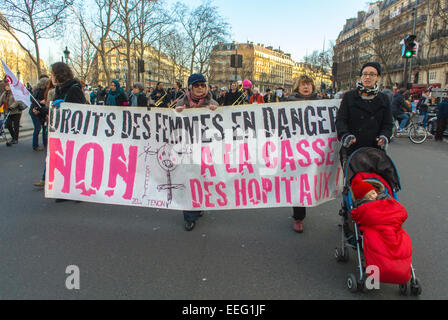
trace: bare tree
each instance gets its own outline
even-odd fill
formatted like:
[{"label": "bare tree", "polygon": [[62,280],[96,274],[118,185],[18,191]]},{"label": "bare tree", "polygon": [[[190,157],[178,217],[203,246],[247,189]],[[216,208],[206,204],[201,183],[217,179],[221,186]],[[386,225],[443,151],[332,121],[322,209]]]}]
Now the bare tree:
[{"label": "bare tree", "polygon": [[187,43],[187,41],[184,36],[175,29],[171,29],[168,34],[163,40],[163,48],[172,63],[172,68],[171,79],[172,83],[181,80],[185,75],[184,73],[185,67],[189,61]]},{"label": "bare tree", "polygon": [[174,12],[176,13],[177,20],[182,27],[189,41],[191,54],[190,63],[190,73],[194,72],[195,67],[201,68],[201,65],[197,66],[198,62],[203,59],[198,57],[200,50],[203,56],[206,51],[202,46],[209,46],[213,47],[220,39],[225,39],[229,34],[230,25],[219,15],[217,7],[213,6],[209,0],[198,7],[192,10],[182,3],[176,3]]},{"label": "bare tree", "polygon": [[400,47],[396,44],[400,41],[399,36],[388,40],[384,39],[382,35],[379,30],[371,30],[371,35],[367,42],[363,44],[362,49],[362,55],[379,61],[384,69],[386,76],[386,85],[392,85],[391,71],[391,67],[395,64],[397,59],[400,55],[398,51]]},{"label": "bare tree", "polygon": [[[137,9],[134,11],[136,27],[132,29],[134,35],[136,56],[143,61],[145,55],[145,51],[159,38],[160,33],[163,33],[163,29],[173,20],[163,9],[163,1],[145,0],[141,0],[138,5]],[[140,74],[137,74],[137,78],[139,81]]]},{"label": "bare tree", "polygon": [[224,42],[225,39],[224,39],[221,35],[217,34],[209,38],[205,39],[205,40],[202,45],[198,47],[197,54],[197,60],[198,72],[205,75],[209,76],[210,70],[210,58],[213,48],[216,44],[220,42]]},{"label": "bare tree", "polygon": [[[117,19],[117,16],[114,12],[113,8],[115,4],[115,0],[94,0],[95,4],[95,8],[92,10],[96,13],[87,20],[85,13],[79,8],[74,11],[86,38],[96,51],[96,54],[94,58],[94,63],[96,63],[97,69],[99,69],[99,60],[101,60],[101,65],[106,76],[107,83],[111,83],[111,70],[109,69],[109,65],[107,61],[107,56],[114,48],[109,40],[111,29]],[[97,73],[100,71],[96,69]]]},{"label": "bare tree", "polygon": [[[115,0],[114,10],[118,17],[117,22],[112,30],[114,37],[114,42],[120,56],[123,56],[127,65],[126,70],[126,87],[129,88],[129,84],[133,81],[132,74],[133,76],[132,59],[135,54],[135,49],[134,35],[136,34],[137,22],[136,11],[139,10],[141,2],[146,0]],[[135,55],[134,60],[135,62]]]},{"label": "bare tree", "polygon": [[[41,74],[41,58],[39,44],[39,39],[52,38],[56,38],[58,34],[62,34],[63,23],[67,15],[67,8],[73,4],[73,0],[2,0],[0,3],[0,9],[3,13],[3,16],[0,15],[0,26],[10,34],[27,53],[36,67],[39,77]],[[20,40],[18,34],[22,34],[26,38],[30,40],[34,48],[34,55],[31,53],[32,49],[28,49],[25,43]]]},{"label": "bare tree", "polygon": [[79,32],[75,32],[71,34],[72,41],[70,41],[71,45],[71,56],[70,63],[73,69],[76,76],[85,82],[89,83],[93,82],[92,74],[96,53],[97,52],[93,46],[88,40],[86,35],[82,29],[83,28],[79,28]]}]

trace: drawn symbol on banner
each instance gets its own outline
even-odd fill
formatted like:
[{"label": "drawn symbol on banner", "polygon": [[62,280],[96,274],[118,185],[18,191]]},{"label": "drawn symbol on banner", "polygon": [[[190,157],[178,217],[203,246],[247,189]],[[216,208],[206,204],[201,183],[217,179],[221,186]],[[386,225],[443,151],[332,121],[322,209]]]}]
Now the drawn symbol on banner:
[{"label": "drawn symbol on banner", "polygon": [[170,204],[173,198],[173,190],[181,190],[185,189],[185,185],[181,184],[172,184],[172,179],[171,174],[178,166],[182,161],[184,154],[191,154],[191,150],[185,148],[185,150],[177,151],[169,144],[165,144],[155,151],[151,151],[151,146],[145,147],[144,152],[139,156],[145,155],[145,161],[147,161],[147,155],[156,155],[159,166],[166,172],[167,176],[167,184],[158,185],[157,188],[158,191],[167,190],[167,202]]}]

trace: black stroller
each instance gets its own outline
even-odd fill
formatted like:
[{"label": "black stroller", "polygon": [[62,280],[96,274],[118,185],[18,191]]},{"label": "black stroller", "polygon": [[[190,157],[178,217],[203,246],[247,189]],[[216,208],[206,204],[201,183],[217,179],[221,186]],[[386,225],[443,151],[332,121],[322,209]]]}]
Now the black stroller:
[{"label": "black stroller", "polygon": [[[401,190],[400,182],[397,170],[392,160],[384,151],[374,148],[360,148],[347,157],[345,155],[346,150],[342,149],[342,157],[344,165],[344,179],[343,202],[342,207],[339,213],[342,218],[341,231],[341,246],[335,249],[335,257],[338,262],[347,262],[349,259],[349,248],[351,248],[356,252],[357,266],[359,272],[358,277],[352,273],[348,274],[346,283],[348,288],[351,292],[364,291],[368,289],[365,284],[367,278],[363,244],[363,235],[355,221],[351,220],[351,210],[355,208],[355,203],[351,187],[351,180],[358,172],[370,173],[374,173],[382,177],[389,186],[393,197],[398,201],[397,193]],[[415,277],[415,273],[411,263],[411,278],[409,282],[410,289],[410,293],[416,296],[421,294],[422,290],[419,280]],[[408,283],[398,285],[400,293],[404,295],[408,292]]]},{"label": "black stroller", "polygon": [[5,125],[9,117],[9,112],[8,112],[5,117],[4,119],[0,119],[0,137],[2,137],[6,143],[7,146],[11,146],[12,145],[11,142],[9,142],[7,138],[5,129]]}]

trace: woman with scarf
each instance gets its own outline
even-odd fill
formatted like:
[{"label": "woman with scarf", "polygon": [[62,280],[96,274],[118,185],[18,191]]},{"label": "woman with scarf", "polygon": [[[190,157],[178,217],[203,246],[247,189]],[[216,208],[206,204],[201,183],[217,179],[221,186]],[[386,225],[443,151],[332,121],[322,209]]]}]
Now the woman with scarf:
[{"label": "woman with scarf", "polygon": [[389,100],[387,96],[379,91],[378,83],[381,75],[381,67],[379,63],[375,62],[369,62],[363,66],[360,73],[361,79],[357,84],[357,88],[346,93],[343,98],[336,119],[336,126],[338,138],[343,145],[341,157],[342,161],[357,149],[363,147],[371,147],[385,150],[392,136],[393,122],[392,112]]},{"label": "woman with scarf", "polygon": [[[192,74],[188,79],[188,90],[186,94],[183,98],[177,102],[176,108],[175,108],[177,112],[182,112],[186,108],[207,108],[211,110],[215,110],[219,105],[214,99],[213,101],[212,95],[207,86],[205,77],[201,74]],[[194,229],[197,219],[202,215],[202,211],[184,211],[185,230],[190,231]]]},{"label": "woman with scarf", "polygon": [[[315,91],[315,85],[313,79],[306,75],[303,75],[295,81],[293,88],[293,92],[288,96],[287,101],[294,101],[317,100],[318,98],[317,94]],[[294,218],[293,230],[301,234],[304,230],[303,225],[303,221],[306,216],[306,207],[293,207],[293,220]]]},{"label": "woman with scarf", "polygon": [[106,100],[106,105],[111,106],[124,106],[127,101],[127,97],[125,93],[118,80],[113,80],[110,86],[110,89],[107,95]]},{"label": "woman with scarf", "polygon": [[9,130],[12,140],[7,142],[7,147],[18,143],[19,135],[20,122],[22,111],[26,109],[26,105],[21,101],[15,100],[9,84],[10,83],[6,82],[4,87],[4,91],[0,97],[0,104],[3,108],[5,115],[9,113],[9,116],[5,123],[5,127]]}]

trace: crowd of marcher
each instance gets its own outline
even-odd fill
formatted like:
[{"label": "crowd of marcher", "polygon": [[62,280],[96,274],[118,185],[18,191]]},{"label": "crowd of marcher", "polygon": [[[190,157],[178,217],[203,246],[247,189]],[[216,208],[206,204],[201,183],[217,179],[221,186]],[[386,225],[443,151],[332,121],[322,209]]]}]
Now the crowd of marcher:
[{"label": "crowd of marcher", "polygon": [[[27,86],[32,92],[33,99],[29,111],[34,127],[32,142],[33,151],[41,151],[46,149],[48,136],[49,110],[51,102],[56,109],[61,102],[66,102],[112,106],[153,107],[172,108],[179,112],[189,108],[208,108],[215,111],[219,106],[227,106],[336,98],[341,98],[342,102],[337,114],[336,125],[338,138],[348,155],[360,147],[369,147],[385,149],[391,140],[394,119],[400,121],[399,131],[403,130],[409,120],[406,112],[412,112],[412,99],[406,89],[397,89],[395,93],[387,88],[380,90],[378,82],[381,76],[381,66],[375,62],[368,63],[363,66],[360,73],[360,79],[354,90],[339,93],[335,95],[317,91],[313,79],[305,74],[295,81],[292,92],[288,92],[283,88],[279,87],[274,90],[268,89],[263,93],[249,80],[230,83],[230,89],[223,87],[219,89],[215,85],[210,85],[202,74],[192,74],[188,79],[188,88],[183,88],[180,82],[175,83],[173,88],[165,89],[163,83],[158,83],[155,88],[145,87],[141,82],[134,83],[131,89],[123,88],[118,80],[113,80],[108,87],[92,89],[86,87],[85,83],[75,78],[71,69],[67,64],[59,62],[52,65],[50,76],[42,75],[34,87]],[[21,113],[26,107],[21,102],[15,101],[8,84],[5,80],[0,83],[0,111],[8,117],[6,124],[12,138],[7,145],[18,144],[19,128]],[[448,101],[445,97],[438,107],[438,129],[435,140],[440,141],[446,128],[448,119]],[[293,207],[293,229],[297,232],[303,232],[303,221],[306,216],[306,209],[302,207]],[[184,211],[185,229],[189,231],[193,229],[197,220],[202,214],[198,211]],[[430,93],[427,89],[417,103],[417,111],[426,116],[430,102]],[[42,188],[45,184],[45,164],[42,179],[34,185]],[[38,144],[40,134],[42,143]]]},{"label": "crowd of marcher", "polygon": [[[176,82],[173,87],[165,89],[165,85],[159,81],[155,87],[146,87],[140,82],[135,83],[130,89],[121,86],[118,80],[113,80],[109,86],[86,89],[89,103],[99,105],[129,106],[148,107],[174,107],[175,103],[186,93],[187,88],[184,88],[180,82]],[[278,87],[274,90],[267,88],[265,92],[261,92],[258,87],[254,87],[250,80],[231,82],[230,87],[221,87],[220,89],[215,85],[209,83],[208,88],[213,99],[217,102],[219,106],[231,106],[233,105],[271,103],[287,101],[289,96],[294,93],[286,91],[283,87]],[[326,92],[320,92],[315,95],[321,99],[330,99],[335,98],[333,94]]]}]

